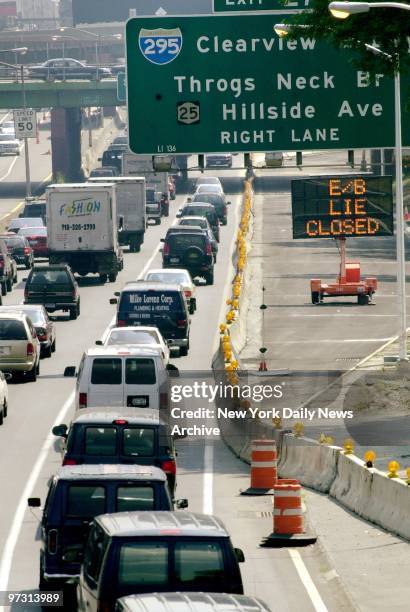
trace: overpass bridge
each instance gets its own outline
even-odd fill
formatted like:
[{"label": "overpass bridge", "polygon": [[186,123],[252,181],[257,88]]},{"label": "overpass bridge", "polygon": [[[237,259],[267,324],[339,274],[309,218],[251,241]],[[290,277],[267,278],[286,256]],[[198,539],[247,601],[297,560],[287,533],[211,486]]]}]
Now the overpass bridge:
[{"label": "overpass bridge", "polygon": [[[99,81],[62,81],[46,82],[30,80],[25,80],[24,86],[27,108],[51,108],[51,146],[53,178],[64,176],[64,181],[71,182],[82,180],[81,159],[81,108],[94,106],[109,109],[120,105],[117,95],[117,79],[106,79]],[[21,81],[8,81],[0,81],[0,109],[17,109],[23,107],[23,93]]]}]

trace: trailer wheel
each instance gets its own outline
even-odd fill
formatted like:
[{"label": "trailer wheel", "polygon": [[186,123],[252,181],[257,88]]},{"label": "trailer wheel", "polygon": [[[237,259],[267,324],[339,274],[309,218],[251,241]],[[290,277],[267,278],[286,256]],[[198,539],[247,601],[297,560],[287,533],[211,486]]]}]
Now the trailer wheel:
[{"label": "trailer wheel", "polygon": [[315,291],[312,291],[311,294],[311,298],[312,304],[318,304],[320,301],[320,296],[319,292]]},{"label": "trailer wheel", "polygon": [[366,294],[362,294],[358,295],[358,304],[361,305],[368,305],[369,303],[369,296]]}]

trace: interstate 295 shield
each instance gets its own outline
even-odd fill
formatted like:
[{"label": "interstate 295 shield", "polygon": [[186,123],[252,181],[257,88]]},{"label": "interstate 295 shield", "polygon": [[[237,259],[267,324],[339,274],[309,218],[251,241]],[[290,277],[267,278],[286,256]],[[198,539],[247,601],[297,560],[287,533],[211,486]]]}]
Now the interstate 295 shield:
[{"label": "interstate 295 shield", "polygon": [[152,30],[141,28],[138,39],[140,51],[149,62],[159,65],[163,65],[168,64],[174,60],[179,54],[181,50],[183,41],[182,33],[179,28],[171,29],[167,29],[161,28]]}]

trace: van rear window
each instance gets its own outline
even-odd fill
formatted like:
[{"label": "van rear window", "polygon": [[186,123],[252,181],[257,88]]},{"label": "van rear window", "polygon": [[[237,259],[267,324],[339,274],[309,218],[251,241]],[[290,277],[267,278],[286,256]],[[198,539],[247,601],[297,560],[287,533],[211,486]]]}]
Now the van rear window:
[{"label": "van rear window", "polygon": [[116,510],[117,512],[130,511],[145,511],[154,510],[154,490],[152,486],[134,486],[119,486],[117,490],[117,501]]},{"label": "van rear window", "polygon": [[90,518],[105,513],[106,504],[105,506],[106,497],[105,488],[100,486],[78,485],[70,485],[68,488],[67,503],[67,515],[73,517]]},{"label": "van rear window", "polygon": [[23,322],[15,320],[6,320],[2,319],[0,322],[0,341],[7,340],[27,340],[27,333]]},{"label": "van rear window", "polygon": [[164,585],[168,583],[168,548],[167,544],[158,542],[130,542],[121,546],[120,553],[118,573],[118,582],[121,587],[135,587],[139,585]]},{"label": "van rear window", "polygon": [[85,428],[85,454],[95,456],[110,456],[116,454],[116,443],[117,435],[116,428],[112,427],[94,427],[90,426]]},{"label": "van rear window", "polygon": [[156,383],[156,376],[154,359],[149,358],[126,358],[126,367],[125,378],[126,384],[143,385],[152,385]]},{"label": "van rear window", "polygon": [[122,360],[117,358],[95,358],[92,365],[91,380],[91,384],[102,385],[113,385],[122,383]]},{"label": "van rear window", "polygon": [[146,457],[155,455],[154,454],[155,434],[154,429],[151,429],[136,427],[128,428],[123,430],[123,454],[127,456]]},{"label": "van rear window", "polygon": [[205,236],[200,234],[173,234],[172,233],[167,237],[166,241],[171,247],[173,249],[178,249],[185,250],[191,247],[197,247],[201,249],[201,250],[205,250]]},{"label": "van rear window", "polygon": [[224,573],[223,552],[218,542],[176,542],[174,551],[175,563],[175,575],[177,581],[185,585],[196,586],[195,590],[207,590],[214,588],[219,591],[220,587],[224,585]]},{"label": "van rear window", "polygon": [[180,293],[176,291],[159,291],[149,290],[145,292],[141,291],[124,291],[121,296],[119,311],[126,311],[134,313],[131,318],[139,319],[148,318],[153,315],[161,315],[183,310]]}]

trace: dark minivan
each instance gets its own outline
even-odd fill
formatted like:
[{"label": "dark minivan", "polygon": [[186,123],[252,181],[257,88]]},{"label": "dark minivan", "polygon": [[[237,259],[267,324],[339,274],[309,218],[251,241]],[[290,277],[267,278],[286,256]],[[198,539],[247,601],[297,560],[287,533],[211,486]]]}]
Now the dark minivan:
[{"label": "dark minivan", "polygon": [[62,264],[61,265],[39,266],[34,266],[31,270],[26,282],[24,293],[24,304],[42,304],[48,312],[53,312],[57,310],[69,311],[70,315],[70,319],[77,319],[80,313],[80,298],[78,290],[78,285],[69,266]]},{"label": "dark minivan", "polygon": [[86,546],[78,590],[78,604],[80,610],[91,612],[114,610],[116,599],[125,595],[154,592],[189,591],[219,592],[243,594],[243,587],[238,562],[244,561],[243,551],[233,548],[228,532],[222,522],[214,516],[182,512],[127,512],[110,515],[106,514],[94,519]]},{"label": "dark minivan", "polygon": [[[46,590],[51,588],[56,590],[79,577],[83,551],[92,519],[101,514],[128,511],[170,511],[174,509],[165,474],[161,469],[152,466],[102,464],[98,465],[81,465],[61,467],[51,480],[41,520],[41,538],[39,590]],[[40,498],[28,498],[28,506],[32,508],[41,506]],[[187,507],[187,500],[179,500],[178,507]]]},{"label": "dark minivan", "polygon": [[126,284],[122,291],[114,294],[118,297],[109,299],[111,304],[118,304],[116,326],[153,326],[157,327],[166,341],[171,345],[180,347],[180,356],[188,355],[189,345],[190,321],[188,307],[183,288],[179,284],[163,283],[151,281],[133,281]]},{"label": "dark minivan", "polygon": [[80,414],[74,417],[69,428],[64,424],[56,426],[52,429],[53,434],[63,438],[62,451],[63,465],[96,464],[127,464],[152,465],[160,468],[167,474],[169,487],[173,495],[176,484],[176,454],[172,437],[166,422],[159,418],[157,410],[141,408],[137,410],[119,409],[105,408],[90,408],[82,409]]}]

